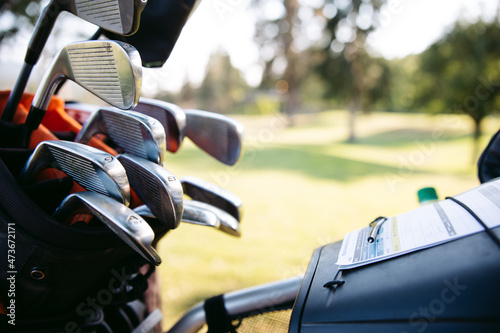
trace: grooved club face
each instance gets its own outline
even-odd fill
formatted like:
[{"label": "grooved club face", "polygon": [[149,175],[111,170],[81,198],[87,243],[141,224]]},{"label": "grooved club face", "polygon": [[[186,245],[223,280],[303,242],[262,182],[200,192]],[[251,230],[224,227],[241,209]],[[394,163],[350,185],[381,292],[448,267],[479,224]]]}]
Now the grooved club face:
[{"label": "grooved club face", "polygon": [[239,160],[242,149],[243,126],[238,122],[232,118],[211,112],[196,110],[185,110],[186,118],[186,136],[204,151],[226,165],[233,165]]},{"label": "grooved club face", "polygon": [[152,246],[155,235],[153,230],[144,219],[132,210],[110,198],[94,192],[81,192],[68,195],[54,213],[54,217],[60,219],[70,214],[82,206],[84,206],[97,218],[113,231],[119,237],[134,250],[147,260],[156,265],[161,264],[161,259]]},{"label": "grooved club face", "polygon": [[153,118],[137,112],[129,111],[125,111],[109,108],[101,108],[92,114],[85,123],[76,138],[75,142],[86,143],[91,139],[93,135],[100,133],[105,134],[117,145],[125,152],[135,155],[161,165],[164,164],[166,149],[166,140],[165,131],[160,122]]},{"label": "grooved club face", "polygon": [[125,168],[131,185],[139,197],[151,210],[154,215],[163,223],[171,229],[177,228],[181,220],[183,212],[183,194],[182,187],[179,180],[172,174],[162,167],[152,162],[130,154],[122,154],[117,156],[118,159]]},{"label": "grooved club face", "polygon": [[131,45],[115,41],[88,41],[69,44],[61,49],[52,62],[44,76],[33,100],[33,106],[45,111],[58,83],[64,78],[71,80],[109,104],[122,109],[131,109],[138,103],[142,82],[142,70],[140,57],[137,51]]},{"label": "grooved club face", "polygon": [[140,16],[148,1],[138,0],[75,0],[70,2],[68,10],[77,16],[106,30],[122,35],[129,35],[135,33],[139,26]]},{"label": "grooved club face", "polygon": [[64,141],[43,141],[36,148],[26,163],[19,176],[20,183],[25,184],[29,183],[35,180],[38,174],[43,170],[47,168],[55,168],[64,172],[80,185],[87,190],[99,193],[110,197],[126,205],[130,204],[130,187],[125,170],[118,160],[111,155],[95,148],[81,144]]}]

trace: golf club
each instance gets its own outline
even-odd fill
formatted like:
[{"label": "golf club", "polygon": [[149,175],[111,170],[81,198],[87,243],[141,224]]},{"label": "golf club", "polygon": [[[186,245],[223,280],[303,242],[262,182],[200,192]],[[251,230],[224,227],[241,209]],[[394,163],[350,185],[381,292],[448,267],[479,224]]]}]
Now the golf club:
[{"label": "golf club", "polygon": [[142,69],[139,54],[131,45],[113,41],[88,41],[69,44],[60,50],[45,73],[33,99],[29,114],[25,124],[26,128],[25,143],[27,143],[33,130],[37,129],[42,120],[55,88],[60,81],[64,78],[70,79],[82,87],[113,106],[123,109],[133,108],[137,103],[140,93],[142,81]]},{"label": "golf club", "polygon": [[130,153],[158,164],[163,165],[165,159],[166,149],[166,137],[164,128],[161,123],[154,118],[134,111],[126,111],[110,108],[100,108],[89,117],[76,137],[75,142],[86,143],[96,134],[105,134],[119,147],[126,153]]},{"label": "golf club", "polygon": [[[184,200],[184,209],[182,218],[182,222],[215,228],[223,232],[233,236],[239,237],[241,236],[240,225],[236,219],[221,209],[205,203],[193,200]],[[144,205],[134,208],[135,212],[145,218],[157,218],[148,207],[149,206]]]},{"label": "golf club", "polygon": [[171,152],[175,152],[179,149],[185,134],[186,120],[186,116],[183,110],[177,105],[156,99],[140,98],[138,103],[133,110],[152,117],[158,120],[163,126],[165,130],[167,138],[167,150]]},{"label": "golf club", "polygon": [[[178,105],[158,100],[145,98],[140,98],[139,102],[133,110],[150,116],[158,120],[164,126],[167,138],[167,150],[171,152],[176,152],[179,148],[185,136],[189,137],[196,145],[207,153],[223,163],[230,165],[234,165],[240,157],[242,149],[242,144],[243,126],[235,120],[226,116],[206,111],[190,110],[183,111]],[[78,103],[72,103],[67,106],[68,113],[77,114],[79,119],[85,119],[99,107]],[[186,119],[189,115],[189,121]]]},{"label": "golf club", "polygon": [[2,117],[3,121],[12,121],[14,115],[26,86],[33,67],[37,63],[55,22],[59,14],[63,11],[69,12],[81,18],[102,28],[121,35],[129,35],[135,33],[139,27],[141,13],[146,6],[147,0],[95,0],[91,1],[85,0],[51,0],[39,17],[35,26],[33,34],[28,45],[23,66],[12,91],[10,95]]},{"label": "golf club", "polygon": [[152,246],[155,235],[153,230],[146,221],[131,209],[108,197],[98,193],[85,191],[68,195],[54,213],[53,216],[60,220],[74,212],[83,206],[108,227],[121,239],[134,250],[147,260],[155,265],[161,264],[161,259],[158,254]]},{"label": "golf club", "polygon": [[86,190],[96,192],[110,197],[128,206],[130,202],[130,187],[125,170],[119,161],[111,155],[100,150],[92,147],[77,143],[65,141],[42,141],[36,148],[31,156],[30,156],[20,174],[18,179],[21,184],[28,184],[34,181],[41,171],[48,168],[53,168],[61,170],[69,176]]},{"label": "golf club", "polygon": [[182,177],[180,180],[185,194],[194,200],[206,203],[221,209],[230,214],[240,222],[242,215],[242,200],[234,194],[207,181],[194,177]]},{"label": "golf club", "polygon": [[211,112],[196,110],[184,110],[186,117],[186,136],[199,147],[217,160],[227,165],[233,165],[239,160],[242,149],[243,126],[238,122],[232,118]]},{"label": "golf club", "polygon": [[183,206],[183,194],[182,187],[179,181],[176,177],[161,166],[145,159],[129,154],[121,154],[116,157],[125,168],[131,186],[135,191],[141,200],[148,206],[159,221],[165,224],[168,228],[173,229],[177,228],[182,218]]},{"label": "golf club", "polygon": [[[166,136],[166,149],[171,152],[177,152],[185,135],[186,119],[184,111],[177,105],[159,100],[146,98],[141,97],[138,103],[133,110],[133,111],[155,118],[164,127]],[[98,111],[100,107],[96,105],[74,102],[66,103],[66,111],[74,118],[81,123],[84,123],[93,113]]]},{"label": "golf club", "polygon": [[[220,221],[214,213],[207,210],[202,210],[194,208],[189,205],[185,205],[187,201],[184,201],[184,207],[181,222],[211,227],[219,229]],[[151,212],[150,208],[146,205],[142,205],[135,208],[134,207],[134,211],[140,215],[145,218],[156,219],[156,216]]]}]

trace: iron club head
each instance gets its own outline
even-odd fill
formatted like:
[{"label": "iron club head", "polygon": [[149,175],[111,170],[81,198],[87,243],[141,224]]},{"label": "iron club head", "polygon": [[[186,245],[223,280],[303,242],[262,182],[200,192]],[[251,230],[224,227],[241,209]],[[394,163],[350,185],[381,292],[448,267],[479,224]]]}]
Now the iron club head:
[{"label": "iron club head", "polygon": [[[189,206],[184,206],[184,208],[181,222],[216,228],[216,229],[220,229],[220,221],[214,213],[207,210],[197,209],[193,207]],[[134,211],[142,217],[149,219],[157,219],[155,215],[151,212],[150,208],[146,205],[142,205],[135,208],[134,207]],[[186,203],[186,201],[183,202]]]},{"label": "iron club head", "polygon": [[239,237],[241,236],[240,225],[238,221],[232,216],[226,212],[220,209],[209,204],[204,203],[199,201],[191,200],[185,200],[184,205],[185,209],[189,211],[193,212],[192,215],[200,214],[200,212],[208,212],[212,213],[216,216],[219,221],[218,230],[233,236]]},{"label": "iron club head", "polygon": [[161,123],[154,118],[134,111],[126,111],[110,108],[101,108],[95,112],[89,117],[76,137],[75,142],[86,143],[97,133],[105,134],[126,153],[129,153],[162,165],[164,164],[166,149],[166,137],[164,128]]},{"label": "iron club head", "polygon": [[183,206],[183,194],[182,187],[179,181],[176,177],[161,166],[145,159],[129,154],[120,154],[117,157],[126,170],[131,186],[136,192],[139,197],[151,210],[157,218],[171,229],[177,228],[182,218]]},{"label": "iron club head", "polygon": [[98,149],[92,147],[77,143],[65,141],[43,141],[36,148],[26,163],[19,176],[19,182],[22,184],[27,184],[33,181],[38,174],[44,169],[49,168],[55,168],[64,172],[80,185],[87,190],[103,194],[109,196],[126,205],[130,204],[130,187],[125,170],[119,161],[113,156]]},{"label": "iron club head", "polygon": [[156,265],[161,264],[161,258],[152,246],[155,235],[153,230],[146,221],[131,209],[110,198],[100,194],[92,192],[81,192],[68,195],[53,214],[55,218],[60,219],[70,214],[83,205],[97,218],[113,231],[119,237],[134,250],[147,260]]},{"label": "iron club head", "polygon": [[[166,139],[166,149],[171,152],[177,152],[181,145],[185,135],[186,117],[184,112],[181,108],[174,104],[159,100],[144,98],[141,97],[133,111],[153,118],[160,122],[165,131]],[[93,113],[98,111],[101,107],[96,105],[74,102],[67,102],[65,106],[66,112],[69,114],[79,122],[84,123]]]},{"label": "iron club head", "polygon": [[97,40],[93,41],[79,42],[68,44],[58,52],[46,71],[36,92],[32,103],[34,107],[46,109],[57,83],[64,78],[71,80],[101,99],[110,104],[121,109],[131,109],[137,104],[141,90],[142,80],[142,68],[139,54],[135,48],[129,44],[116,41]]},{"label": "iron club head", "polygon": [[27,130],[26,139],[30,136],[32,131],[39,127],[51,98],[58,83],[65,78],[71,80],[111,105],[123,109],[133,108],[137,103],[140,94],[142,82],[142,69],[139,54],[132,45],[114,41],[89,41],[73,43],[65,46],[58,52],[45,73],[33,99],[29,114],[25,124]]},{"label": "iron club head", "polygon": [[221,209],[230,214],[239,221],[241,220],[243,210],[242,205],[242,200],[237,196],[229,191],[219,187],[216,185],[205,180],[194,177],[182,177],[180,180],[185,194],[194,200],[206,203]]},{"label": "iron club head", "polygon": [[242,149],[243,126],[238,122],[232,118],[211,112],[196,110],[184,110],[186,117],[186,136],[199,147],[213,157],[226,165],[234,165],[239,159],[241,155]]},{"label": "iron club head", "polygon": [[96,0],[92,1],[84,0],[75,0],[71,1],[65,0],[51,0],[59,4],[67,5],[60,7],[87,21],[96,25],[105,30],[116,33],[120,35],[130,35],[135,33],[139,29],[141,15],[147,3],[147,0]]},{"label": "iron club head", "polygon": [[[222,210],[205,203],[193,200],[184,200],[184,209],[182,218],[182,222],[215,228],[216,229],[233,236],[239,237],[241,236],[240,225],[236,219]],[[144,218],[151,218],[156,219],[156,216],[152,212],[147,205],[142,205],[134,209],[134,211]]]},{"label": "iron club head", "polygon": [[134,109],[134,111],[150,116],[158,120],[162,124],[165,129],[167,140],[167,150],[171,152],[175,152],[179,149],[185,134],[186,120],[186,116],[183,110],[178,106],[174,104],[159,100],[146,98],[140,98],[138,103]]}]

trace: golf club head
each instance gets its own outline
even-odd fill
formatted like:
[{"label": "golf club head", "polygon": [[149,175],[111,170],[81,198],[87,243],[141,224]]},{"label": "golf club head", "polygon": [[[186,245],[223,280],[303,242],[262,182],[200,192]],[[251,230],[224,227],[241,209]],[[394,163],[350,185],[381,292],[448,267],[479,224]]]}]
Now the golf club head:
[{"label": "golf club head", "polygon": [[121,239],[134,250],[147,260],[155,265],[161,264],[161,258],[152,246],[155,235],[153,230],[146,221],[131,209],[108,197],[98,193],[85,192],[74,193],[66,197],[53,214],[55,218],[61,219],[67,216],[84,205],[91,213],[108,227]]},{"label": "golf club head", "polygon": [[183,189],[185,195],[189,196],[192,200],[203,202],[219,208],[233,216],[239,222],[241,221],[243,210],[242,205],[242,201],[238,196],[207,181],[194,177],[184,177],[180,179]]},{"label": "golf club head", "polygon": [[157,119],[164,126],[167,139],[167,150],[171,152],[175,152],[179,149],[185,134],[186,122],[186,116],[183,110],[177,105],[159,100],[146,98],[140,98],[138,103],[133,110]]},{"label": "golf club head", "polygon": [[77,143],[65,141],[42,141],[36,148],[26,163],[19,176],[19,182],[22,184],[28,184],[34,181],[38,174],[43,170],[47,168],[55,168],[64,172],[80,185],[87,190],[99,193],[110,197],[128,206],[130,202],[130,187],[125,169],[117,159],[111,155],[98,149],[92,147]]},{"label": "golf club head", "polygon": [[147,4],[147,0],[95,0],[91,1],[87,0],[54,0],[50,1],[63,5],[67,5],[66,10],[81,18],[102,28],[108,31],[116,33],[120,35],[130,35],[135,33],[138,29],[140,25],[140,17]]},{"label": "golf club head", "polygon": [[238,221],[232,216],[226,212],[220,209],[209,204],[193,200],[184,200],[184,209],[191,213],[185,218],[189,217],[193,219],[196,215],[212,213],[216,216],[219,222],[218,226],[214,226],[219,230],[232,236],[241,237],[240,225]]},{"label": "golf club head", "polygon": [[72,43],[65,46],[58,52],[45,73],[33,99],[33,106],[37,108],[46,109],[56,86],[63,78],[69,79],[109,104],[121,109],[131,109],[137,104],[141,90],[142,80],[142,68],[139,54],[133,46],[121,42],[98,40]]},{"label": "golf club head", "polygon": [[141,200],[148,206],[159,221],[165,224],[168,228],[173,229],[177,228],[182,218],[183,206],[183,194],[182,187],[179,181],[176,177],[161,166],[145,159],[129,154],[120,154],[117,157],[125,169],[131,186],[135,191]]},{"label": "golf club head", "polygon": [[239,159],[241,155],[242,149],[243,126],[238,122],[232,118],[211,112],[196,110],[184,110],[186,115],[186,136],[199,147],[217,160],[227,165],[234,165]]},{"label": "golf club head", "polygon": [[[214,228],[230,235],[238,237],[241,237],[240,225],[236,219],[222,210],[205,203],[193,200],[184,200],[184,209],[182,218],[182,222]],[[157,218],[145,204],[134,209],[134,211],[144,218]]]},{"label": "golf club head", "polygon": [[66,78],[73,81],[102,100],[116,107],[123,109],[133,108],[138,103],[142,82],[142,70],[140,58],[136,49],[132,45],[114,41],[88,41],[73,43],[65,46],[58,52],[45,73],[36,92],[25,124],[26,132],[24,140],[26,145],[33,130],[37,129],[42,120],[51,98],[59,82]]},{"label": "golf club head", "polygon": [[166,137],[164,128],[160,122],[154,118],[137,112],[120,110],[112,108],[101,108],[89,116],[75,139],[75,142],[86,143],[96,134],[105,134],[118,146],[126,153],[132,154],[161,165],[164,164],[166,149]]},{"label": "golf club head", "polygon": [[[211,212],[206,210],[194,209],[193,208],[184,206],[184,208],[181,222],[182,222],[215,228],[219,230],[220,222],[215,214]],[[150,219],[156,219],[156,216],[151,212],[150,208],[146,205],[142,205],[135,208],[134,207],[134,211],[142,217]],[[186,201],[183,202],[186,203]]]}]

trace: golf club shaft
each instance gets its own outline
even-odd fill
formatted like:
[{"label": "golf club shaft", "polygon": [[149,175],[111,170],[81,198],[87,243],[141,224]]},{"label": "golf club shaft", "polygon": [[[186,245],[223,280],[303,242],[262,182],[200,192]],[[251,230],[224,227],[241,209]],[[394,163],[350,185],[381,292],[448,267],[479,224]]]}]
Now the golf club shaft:
[{"label": "golf club shaft", "polygon": [[2,116],[2,120],[12,122],[19,103],[21,99],[28,80],[34,65],[29,65],[31,64],[24,63],[19,76],[11,92],[5,108]]}]

